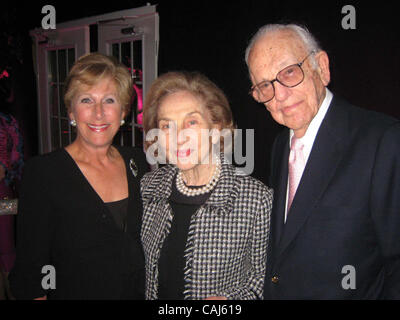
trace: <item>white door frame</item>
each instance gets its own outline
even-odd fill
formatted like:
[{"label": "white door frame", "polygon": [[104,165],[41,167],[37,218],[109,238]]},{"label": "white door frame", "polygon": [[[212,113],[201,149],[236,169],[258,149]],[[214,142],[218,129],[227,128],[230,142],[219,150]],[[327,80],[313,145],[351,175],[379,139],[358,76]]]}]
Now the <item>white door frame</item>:
[{"label": "white door frame", "polygon": [[[133,37],[130,35],[121,34],[121,26],[133,24],[140,27],[141,31],[140,35],[143,46],[142,61],[143,67],[143,93],[145,94],[146,91],[157,76],[159,31],[159,18],[155,5],[149,5],[143,7],[118,11],[101,15],[76,20],[57,24],[55,30],[45,30],[39,27],[29,32],[34,41],[34,65],[37,83],[38,103],[39,153],[42,154],[52,151],[51,130],[51,108],[49,98],[49,74],[48,61],[49,57],[48,53],[52,50],[61,50],[69,48],[75,48],[75,60],[81,56],[90,52],[90,25],[97,24],[99,37],[98,47],[98,51],[108,55],[107,46],[113,41],[117,41],[121,38]],[[107,33],[103,29],[108,28]],[[116,23],[118,26],[111,26]],[[110,34],[110,30],[114,30]]]}]

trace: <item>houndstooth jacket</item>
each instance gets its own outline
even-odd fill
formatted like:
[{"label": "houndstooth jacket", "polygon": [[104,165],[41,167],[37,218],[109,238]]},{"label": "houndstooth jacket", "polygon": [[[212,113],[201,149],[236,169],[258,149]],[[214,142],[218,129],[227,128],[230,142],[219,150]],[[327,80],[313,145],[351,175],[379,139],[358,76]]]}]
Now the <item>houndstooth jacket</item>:
[{"label": "houndstooth jacket", "polygon": [[[185,282],[184,299],[202,299],[212,296],[224,296],[230,299],[262,299],[264,278],[266,267],[266,257],[273,192],[259,181],[251,177],[241,174],[231,165],[225,161],[222,156],[222,166],[221,175],[217,185],[206,202],[196,212],[191,218],[185,252],[185,260],[186,264],[184,272]],[[141,190],[144,206],[141,238],[145,254],[146,270],[146,299],[157,299],[158,285],[158,262],[163,243],[169,233],[173,217],[173,212],[168,201],[177,169],[174,165],[168,165],[145,175],[141,182]]]}]

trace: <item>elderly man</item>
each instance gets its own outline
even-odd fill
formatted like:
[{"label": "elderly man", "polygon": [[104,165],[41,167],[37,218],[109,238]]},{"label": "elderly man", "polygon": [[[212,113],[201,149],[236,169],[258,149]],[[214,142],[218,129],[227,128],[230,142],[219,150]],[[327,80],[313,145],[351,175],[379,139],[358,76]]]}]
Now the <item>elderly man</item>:
[{"label": "elderly man", "polygon": [[246,51],[246,60],[253,85],[250,92],[256,101],[263,103],[276,122],[288,127],[276,138],[272,151],[272,161],[270,186],[275,189],[265,284],[265,299],[385,299],[400,298],[400,124],[398,120],[353,106],[330,92],[327,88],[330,80],[329,58],[306,28],[295,25],[268,25],[261,28],[251,41]]}]

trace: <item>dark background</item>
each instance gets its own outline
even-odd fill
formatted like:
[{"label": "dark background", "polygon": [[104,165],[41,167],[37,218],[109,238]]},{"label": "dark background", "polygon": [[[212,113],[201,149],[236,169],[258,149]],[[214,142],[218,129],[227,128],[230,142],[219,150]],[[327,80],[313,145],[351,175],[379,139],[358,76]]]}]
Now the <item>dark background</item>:
[{"label": "dark background", "polygon": [[[280,128],[271,118],[263,106],[255,103],[247,94],[250,84],[244,59],[244,52],[251,36],[264,24],[278,22],[298,22],[306,25],[319,41],[330,57],[331,74],[332,78],[329,88],[336,94],[340,94],[356,105],[400,118],[398,98],[400,87],[400,57],[398,16],[393,2],[347,1],[289,1],[285,0],[253,1],[176,1],[158,0],[157,8],[160,18],[159,74],[172,70],[200,70],[223,89],[229,99],[238,128],[255,128],[255,151],[256,167],[254,175],[265,182],[268,171],[270,146]],[[32,64],[32,45],[28,31],[41,26],[42,17],[41,8],[48,3],[56,7],[56,23],[147,5],[145,1],[124,1],[92,2],[83,1],[39,1],[29,4],[15,1],[1,4],[0,23],[1,36],[0,43],[0,69],[7,65],[13,68],[12,78],[8,79],[15,92],[15,104],[9,109],[20,121],[25,140],[27,157],[37,154],[37,114],[36,87]],[[347,4],[353,5],[356,10],[356,30],[344,30],[341,25],[342,18],[346,15],[341,13],[342,7]]]}]

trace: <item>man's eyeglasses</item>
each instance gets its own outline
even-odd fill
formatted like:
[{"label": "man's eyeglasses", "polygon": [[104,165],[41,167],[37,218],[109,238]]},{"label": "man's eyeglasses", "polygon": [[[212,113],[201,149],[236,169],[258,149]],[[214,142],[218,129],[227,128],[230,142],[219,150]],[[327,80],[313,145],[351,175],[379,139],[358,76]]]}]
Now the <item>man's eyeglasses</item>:
[{"label": "man's eyeglasses", "polygon": [[301,62],[286,67],[277,73],[275,80],[269,81],[265,80],[251,87],[249,94],[259,103],[265,103],[273,99],[275,95],[275,89],[273,84],[275,81],[279,82],[283,86],[291,88],[296,86],[300,84],[304,79],[304,72],[301,67],[307,58],[317,51],[311,51]]}]

